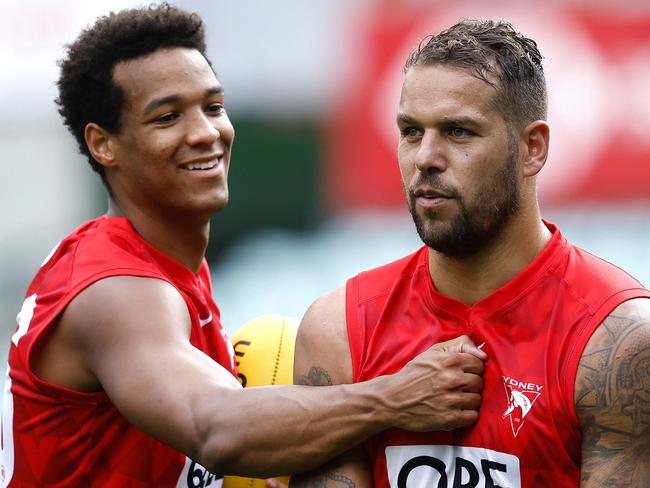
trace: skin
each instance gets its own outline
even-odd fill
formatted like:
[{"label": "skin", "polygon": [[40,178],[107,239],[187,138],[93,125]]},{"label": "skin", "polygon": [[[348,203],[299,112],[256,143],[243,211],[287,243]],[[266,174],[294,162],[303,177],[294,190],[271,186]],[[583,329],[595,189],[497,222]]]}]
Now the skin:
[{"label": "skin", "polygon": [[650,454],[650,299],[635,299],[622,304],[610,314],[592,336],[582,356],[575,385],[575,403],[583,434],[581,486],[585,488],[650,485],[650,468],[648,461]]},{"label": "skin", "polygon": [[[490,103],[495,95],[494,88],[461,69],[444,65],[414,66],[406,73],[397,120],[401,135],[398,150],[398,158],[405,191],[415,220],[420,219],[424,236],[449,233],[465,210],[483,229],[489,229],[498,219],[480,207],[481,195],[496,191],[489,185],[507,166],[511,150],[506,122]],[[611,486],[647,486],[650,482],[650,418],[648,414],[650,399],[650,299],[635,299],[624,303],[612,312],[596,330],[583,352],[575,383],[575,406],[583,432],[581,488]],[[472,253],[460,256],[429,248],[430,272],[439,292],[470,305],[481,300],[512,279],[534,259],[551,237],[542,222],[536,196],[536,176],[546,162],[550,130],[544,121],[534,121],[516,133],[515,175],[517,210],[491,239],[487,239]],[[320,298],[304,317],[297,337],[295,380],[329,378],[330,382],[311,381],[314,385],[344,383],[353,380],[345,317],[345,289],[341,288]],[[362,447],[357,447],[318,469],[292,478],[290,487],[373,487],[370,460]],[[316,369],[322,374],[311,376],[307,373]]]},{"label": "skin", "polygon": [[[449,351],[427,350],[398,373],[364,383],[317,388],[293,385],[242,389],[234,376],[189,343],[190,319],[186,305],[178,291],[168,283],[149,278],[118,276],[97,281],[74,298],[57,320],[55,328],[34,355],[34,370],[42,380],[79,391],[105,391],[118,410],[136,427],[183,452],[213,472],[261,477],[313,468],[377,432],[393,426],[411,430],[449,429],[470,424],[476,419],[484,354],[465,337],[445,346]],[[113,77],[126,93],[121,132],[114,134],[91,122],[85,129],[86,141],[95,159],[104,166],[113,195],[108,215],[124,215],[146,240],[196,273],[203,259],[209,232],[209,216],[223,208],[228,200],[227,175],[234,132],[223,107],[223,90],[205,59],[196,50],[176,48],[163,50],[114,66]],[[436,404],[446,386],[436,386],[436,377],[452,368],[469,392],[447,407]],[[188,163],[215,161],[213,169],[190,172]]]}]

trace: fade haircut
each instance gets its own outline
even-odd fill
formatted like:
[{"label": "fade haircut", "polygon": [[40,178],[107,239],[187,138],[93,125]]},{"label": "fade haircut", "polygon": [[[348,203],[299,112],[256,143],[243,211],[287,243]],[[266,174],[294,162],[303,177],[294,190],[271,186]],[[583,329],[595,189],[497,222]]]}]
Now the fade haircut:
[{"label": "fade haircut", "polygon": [[535,120],[547,120],[547,89],[542,63],[543,57],[539,51],[536,42],[517,32],[509,22],[500,21],[463,19],[448,29],[424,39],[415,51],[410,54],[405,64],[404,71],[414,66],[425,65],[445,64],[469,70],[474,76],[495,88],[496,94],[491,105],[503,116],[511,131],[519,130]]},{"label": "fade haircut", "polygon": [[198,14],[186,12],[166,3],[142,8],[124,10],[98,18],[94,25],[83,30],[77,39],[67,46],[65,57],[58,62],[61,72],[57,83],[59,95],[55,101],[65,124],[77,141],[80,152],[87,157],[92,168],[99,173],[105,186],[110,191],[103,166],[95,161],[86,144],[84,134],[86,125],[92,121],[113,134],[119,133],[121,126],[121,115],[125,100],[124,90],[113,81],[113,70],[118,63],[147,55],[161,49],[181,47],[195,49],[207,58],[203,23]]}]

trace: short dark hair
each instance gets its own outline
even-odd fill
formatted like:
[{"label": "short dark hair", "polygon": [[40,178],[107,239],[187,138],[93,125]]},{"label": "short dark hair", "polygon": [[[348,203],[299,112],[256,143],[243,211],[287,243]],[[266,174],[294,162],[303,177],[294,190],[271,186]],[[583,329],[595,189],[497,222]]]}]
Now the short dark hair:
[{"label": "short dark hair", "polygon": [[[543,58],[535,41],[524,36],[516,31],[510,23],[501,21],[463,19],[455,25],[422,41],[416,50],[410,54],[405,64],[404,71],[416,65],[446,64],[468,69],[479,79],[493,86],[498,93],[493,102],[494,106],[504,117],[511,129],[520,128],[535,120],[545,120],[547,116],[547,89],[542,63]],[[493,81],[496,76],[498,84]]]},{"label": "short dark hair", "polygon": [[83,30],[77,39],[67,46],[66,56],[58,62],[61,72],[57,83],[59,95],[55,101],[65,124],[74,136],[78,144],[80,152],[86,156],[92,168],[100,174],[103,182],[110,191],[102,166],[94,160],[86,144],[84,134],[86,125],[92,121],[112,133],[119,133],[121,126],[121,114],[125,99],[124,90],[113,81],[113,71],[116,64],[146,55],[161,49],[180,47],[196,49],[207,59],[203,22],[198,14],[186,12],[166,3],[142,8],[124,10],[98,18],[94,25]]}]

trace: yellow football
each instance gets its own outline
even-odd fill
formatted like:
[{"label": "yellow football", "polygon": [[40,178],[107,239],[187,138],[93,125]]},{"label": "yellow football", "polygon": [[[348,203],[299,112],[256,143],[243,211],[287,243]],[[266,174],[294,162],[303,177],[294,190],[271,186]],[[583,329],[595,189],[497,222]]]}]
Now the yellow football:
[{"label": "yellow football", "polygon": [[[232,340],[235,351],[239,382],[245,387],[250,386],[261,386],[293,383],[293,368],[295,341],[298,327],[298,320],[280,315],[264,315],[254,319],[244,325],[233,334]],[[260,479],[225,476],[223,483],[223,488],[265,488],[265,481]],[[289,477],[277,477],[278,481],[288,484]]]}]

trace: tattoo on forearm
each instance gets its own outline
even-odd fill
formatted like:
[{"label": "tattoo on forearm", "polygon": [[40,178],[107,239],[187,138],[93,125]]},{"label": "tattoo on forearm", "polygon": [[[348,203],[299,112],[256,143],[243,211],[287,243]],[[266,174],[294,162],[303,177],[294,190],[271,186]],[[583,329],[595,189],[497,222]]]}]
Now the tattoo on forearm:
[{"label": "tattoo on forearm", "polygon": [[[583,458],[582,479],[590,482],[590,486],[650,486],[648,462],[650,458],[650,318],[631,301],[619,307],[616,315],[610,315],[602,324],[590,347],[590,353],[583,355],[579,367],[580,380],[576,385],[576,408],[580,415],[583,434]],[[607,468],[600,465],[607,460]]]},{"label": "tattoo on forearm", "polygon": [[293,488],[323,488],[332,487],[330,488],[345,486],[343,487],[355,488],[356,484],[349,478],[340,474],[327,471],[320,471],[309,475],[300,475],[292,477],[290,487]]},{"label": "tattoo on forearm", "polygon": [[311,367],[307,375],[300,376],[295,384],[313,386],[330,386],[333,384],[330,376],[327,370],[319,367]]}]

